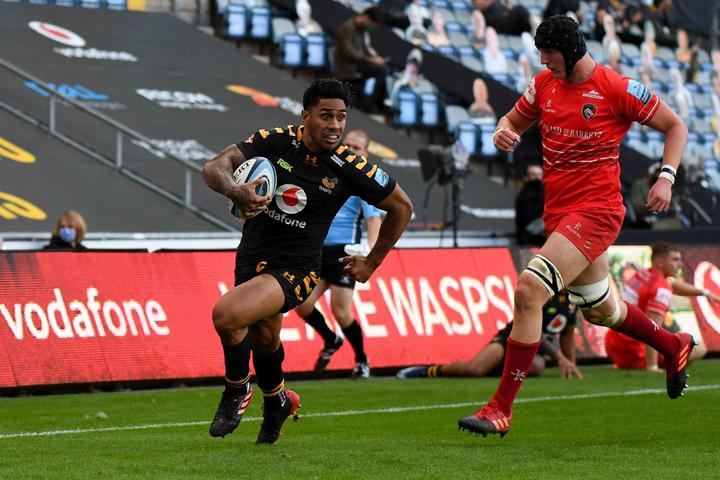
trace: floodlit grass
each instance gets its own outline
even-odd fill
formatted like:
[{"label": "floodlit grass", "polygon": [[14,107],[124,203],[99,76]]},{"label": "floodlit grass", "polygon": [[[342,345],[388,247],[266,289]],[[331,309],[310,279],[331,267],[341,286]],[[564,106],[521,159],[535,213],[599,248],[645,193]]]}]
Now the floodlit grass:
[{"label": "floodlit grass", "polygon": [[294,382],[287,385],[302,395],[301,421],[287,423],[277,446],[255,446],[262,400],[257,396],[237,431],[223,439],[210,438],[207,431],[222,388],[196,388],[15,398],[0,398],[0,479],[38,478],[129,478],[152,479],[183,478],[232,479],[451,478],[535,479],[554,478],[710,479],[720,477],[720,360],[706,360],[691,366],[691,388],[683,398],[671,402],[664,393],[664,374],[614,371],[604,366],[584,367],[585,380],[561,380],[556,369],[525,383],[515,408],[512,431],[502,440],[497,436],[484,438],[456,430],[457,419],[473,411],[493,393],[498,379],[443,379],[399,380],[384,377],[363,381],[346,380]]}]

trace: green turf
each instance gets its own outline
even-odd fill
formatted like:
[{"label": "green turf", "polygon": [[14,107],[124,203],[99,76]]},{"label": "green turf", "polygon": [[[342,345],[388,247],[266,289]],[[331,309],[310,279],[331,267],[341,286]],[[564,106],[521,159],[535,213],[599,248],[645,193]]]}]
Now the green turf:
[{"label": "green turf", "polygon": [[[586,379],[569,381],[558,378],[558,370],[551,370],[542,378],[527,380],[515,406],[512,431],[504,439],[471,435],[456,428],[458,418],[472,412],[477,402],[486,400],[494,390],[498,379],[444,379],[398,380],[386,377],[362,381],[339,380],[291,383],[287,386],[301,393],[304,417],[297,423],[289,421],[277,446],[254,446],[259,425],[261,399],[256,398],[237,432],[221,440],[208,437],[207,429],[218,400],[220,387],[14,398],[0,398],[0,479],[33,478],[82,479],[112,478],[155,479],[178,478],[236,479],[253,478],[292,479],[390,478],[527,479],[608,478],[659,479],[720,478],[720,360],[705,360],[691,366],[691,386],[703,386],[672,402],[661,391],[628,395],[623,392],[664,388],[664,375],[655,373],[614,371],[604,366],[582,368]],[[10,437],[17,433],[67,430],[80,432]],[[151,425],[143,429],[107,429]],[[100,411],[108,418],[95,418]]]}]

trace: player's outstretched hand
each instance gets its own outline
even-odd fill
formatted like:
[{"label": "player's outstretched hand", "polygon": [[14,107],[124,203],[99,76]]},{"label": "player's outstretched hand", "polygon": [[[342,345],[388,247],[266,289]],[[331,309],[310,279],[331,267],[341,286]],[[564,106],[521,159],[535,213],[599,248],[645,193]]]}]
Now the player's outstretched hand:
[{"label": "player's outstretched hand", "polygon": [[245,184],[237,184],[233,190],[228,196],[233,202],[236,207],[240,210],[244,217],[250,218],[266,210],[272,198],[270,195],[262,196],[257,195],[256,188],[263,184],[266,180],[263,176],[249,183]]},{"label": "player's outstretched hand", "polygon": [[583,377],[582,373],[578,369],[575,363],[565,358],[563,358],[558,361],[558,365],[561,371],[561,377],[570,379],[575,378],[582,379]]},{"label": "player's outstretched hand", "polygon": [[649,211],[657,213],[664,212],[668,210],[672,194],[671,189],[672,185],[666,178],[659,178],[649,191],[646,205]]},{"label": "player's outstretched hand", "polygon": [[338,259],[344,266],[343,270],[354,278],[357,282],[365,283],[370,277],[377,267],[376,265],[369,261],[366,256],[358,255],[353,255],[344,257]]}]

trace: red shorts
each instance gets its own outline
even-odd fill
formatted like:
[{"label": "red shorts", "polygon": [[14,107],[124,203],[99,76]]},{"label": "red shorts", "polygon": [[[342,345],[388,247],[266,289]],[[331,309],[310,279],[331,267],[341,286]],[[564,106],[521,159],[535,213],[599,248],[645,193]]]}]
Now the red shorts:
[{"label": "red shorts", "polygon": [[556,214],[547,214],[543,217],[546,235],[549,237],[551,233],[558,232],[570,240],[587,259],[591,264],[613,244],[619,233],[624,219],[624,212],[610,212],[606,211],[598,212],[588,211],[580,213],[576,212]]},{"label": "red shorts", "polygon": [[608,357],[616,368],[627,369],[646,370],[646,347],[642,342],[612,330],[608,330],[605,340],[605,346]]}]

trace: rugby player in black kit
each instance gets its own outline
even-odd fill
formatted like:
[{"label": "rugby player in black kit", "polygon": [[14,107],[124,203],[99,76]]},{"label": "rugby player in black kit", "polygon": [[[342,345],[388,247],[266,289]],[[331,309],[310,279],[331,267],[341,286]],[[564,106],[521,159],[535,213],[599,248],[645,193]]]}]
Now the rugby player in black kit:
[{"label": "rugby player in black kit", "polygon": [[[204,166],[203,175],[208,187],[231,199],[245,217],[252,217],[245,221],[242,238],[236,254],[235,287],[219,299],[212,312],[213,323],[222,343],[225,363],[225,389],[210,428],[211,436],[223,436],[234,431],[253,396],[253,391],[249,381],[249,365],[251,350],[258,384],[264,398],[263,420],[256,444],[273,444],[278,440],[283,423],[299,407],[300,397],[292,390],[285,390],[282,366],[284,352],[279,336],[283,314],[303,302],[318,282],[322,244],[333,218],[349,196],[356,195],[388,213],[381,226],[378,240],[367,256],[349,256],[341,259],[345,270],[358,281],[366,282],[399,238],[412,215],[412,204],[401,187],[381,169],[354,153],[341,143],[350,104],[350,93],[346,85],[336,80],[323,79],[314,81],[304,91],[302,119],[304,125],[258,131],[243,142],[229,146]],[[262,180],[243,185],[232,182],[232,173],[243,161],[257,156],[267,157],[274,165],[277,175],[277,188],[274,196],[259,197],[254,189]]]}]

